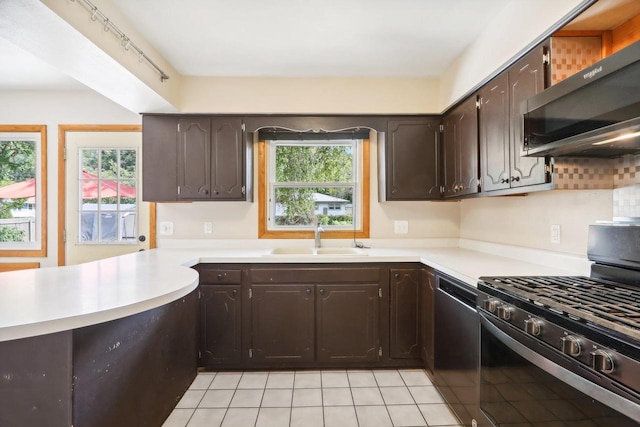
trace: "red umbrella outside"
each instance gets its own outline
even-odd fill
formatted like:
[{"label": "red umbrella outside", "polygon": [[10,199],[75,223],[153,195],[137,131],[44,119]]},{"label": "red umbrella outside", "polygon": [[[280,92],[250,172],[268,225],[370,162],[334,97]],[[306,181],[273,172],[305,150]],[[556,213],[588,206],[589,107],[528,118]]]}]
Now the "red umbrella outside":
[{"label": "red umbrella outside", "polygon": [[[35,178],[8,185],[0,188],[0,199],[4,198],[13,199],[34,197],[36,194],[36,185]],[[82,195],[83,199],[93,199],[98,197],[98,180],[96,175],[84,171],[82,172],[83,182],[83,186]],[[101,197],[116,197],[118,186],[116,181],[112,180],[101,180],[100,193]],[[130,186],[124,184],[120,184],[120,197],[132,198],[136,198],[136,189]]]}]

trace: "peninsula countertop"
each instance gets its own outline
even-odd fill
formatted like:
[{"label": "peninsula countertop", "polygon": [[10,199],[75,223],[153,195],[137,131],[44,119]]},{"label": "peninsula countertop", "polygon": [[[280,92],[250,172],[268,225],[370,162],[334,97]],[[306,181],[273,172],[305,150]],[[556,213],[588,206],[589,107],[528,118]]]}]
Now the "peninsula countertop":
[{"label": "peninsula countertop", "polygon": [[[499,255],[500,248],[451,247],[439,248],[391,248],[361,249],[361,256],[317,255],[270,256],[267,249],[237,249],[215,248],[171,249],[167,248],[145,251],[78,265],[0,273],[0,342],[79,328],[120,318],[155,308],[185,296],[198,287],[198,273],[189,267],[199,263],[322,263],[417,262],[422,263],[473,286],[481,276],[512,275],[588,275],[588,262],[577,257],[565,257],[561,254],[545,256],[543,252],[534,257],[524,252],[519,259]],[[536,263],[521,260],[535,257]]]}]

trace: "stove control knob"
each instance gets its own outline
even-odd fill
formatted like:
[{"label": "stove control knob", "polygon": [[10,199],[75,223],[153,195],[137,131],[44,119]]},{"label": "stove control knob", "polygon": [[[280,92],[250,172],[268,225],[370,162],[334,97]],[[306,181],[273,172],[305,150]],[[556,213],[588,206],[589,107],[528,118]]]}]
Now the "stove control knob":
[{"label": "stove control knob", "polygon": [[541,334],[542,328],[542,321],[533,318],[529,318],[524,321],[524,328],[526,333],[531,335],[538,336]]},{"label": "stove control knob", "polygon": [[591,357],[591,366],[594,370],[605,373],[612,373],[614,370],[614,360],[612,356],[607,352],[603,350],[598,349],[590,353]]},{"label": "stove control knob", "polygon": [[514,313],[514,308],[506,304],[502,304],[504,305],[500,305],[497,309],[498,317],[504,320],[510,320],[512,317]]},{"label": "stove control knob", "polygon": [[496,299],[488,299],[484,301],[484,308],[491,313],[495,313],[498,307],[498,305],[500,301]]},{"label": "stove control knob", "polygon": [[581,352],[581,348],[580,341],[577,337],[569,335],[562,338],[561,350],[564,354],[572,356],[579,356]]}]

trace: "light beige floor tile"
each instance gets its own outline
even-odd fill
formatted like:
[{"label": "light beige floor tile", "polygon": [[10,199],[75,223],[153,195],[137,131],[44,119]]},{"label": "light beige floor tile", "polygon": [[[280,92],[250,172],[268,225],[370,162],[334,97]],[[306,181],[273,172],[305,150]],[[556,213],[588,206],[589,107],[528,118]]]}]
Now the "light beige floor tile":
[{"label": "light beige floor tile", "polygon": [[176,408],[182,408],[180,409],[189,408],[197,408],[200,401],[205,393],[205,390],[187,390],[181,399],[176,406]]},{"label": "light beige floor tile", "polygon": [[294,384],[294,388],[321,388],[321,378],[320,373],[302,373],[296,372],[295,377]]},{"label": "light beige floor tile", "polygon": [[189,388],[189,389],[193,390],[204,389],[208,389],[215,376],[215,373],[202,373],[198,374]]},{"label": "light beige floor tile", "polygon": [[165,422],[164,422],[162,427],[184,427],[186,426],[194,411],[194,409],[178,409],[173,410]]},{"label": "light beige floor tile", "polygon": [[425,421],[417,405],[388,405],[387,408],[394,426],[399,427],[411,426],[412,427],[425,426],[429,425]]},{"label": "light beige floor tile", "polygon": [[264,391],[263,389],[251,389],[243,390],[237,389],[234,395],[229,406],[231,408],[256,408],[260,407],[261,402]]},{"label": "light beige floor tile", "polygon": [[291,409],[291,418],[290,427],[324,427],[323,407],[295,407]]},{"label": "light beige floor tile", "polygon": [[242,377],[238,385],[238,389],[261,389],[265,388],[268,376],[268,373],[249,373],[245,372]]},{"label": "light beige floor tile", "polygon": [[422,414],[429,425],[438,426],[458,426],[458,420],[451,412],[447,404],[423,404],[418,406]]},{"label": "light beige floor tile", "polygon": [[237,386],[242,376],[242,373],[218,373],[213,380],[209,388],[212,389],[235,389]]},{"label": "light beige floor tile", "polygon": [[295,375],[292,371],[291,373],[270,373],[266,385],[266,389],[292,389],[294,385],[294,379]]},{"label": "light beige floor tile", "polygon": [[324,427],[358,427],[358,422],[355,411],[355,407],[351,406],[339,406],[335,407],[324,407]]},{"label": "light beige floor tile", "polygon": [[203,397],[198,406],[200,408],[227,408],[230,403],[235,391],[233,390],[224,390],[210,389],[212,390],[207,390]]},{"label": "light beige floor tile", "polygon": [[257,418],[258,412],[258,408],[229,408],[222,423],[222,427],[254,427]]},{"label": "light beige floor tile", "polygon": [[421,386],[432,385],[430,380],[424,371],[420,370],[400,370],[399,372],[407,386]]},{"label": "light beige floor tile", "polygon": [[394,405],[411,404],[415,404],[415,403],[407,387],[380,387],[380,390],[386,405]]},{"label": "light beige floor tile", "polygon": [[410,386],[409,389],[416,403],[419,404],[444,403],[444,401],[442,397],[438,391],[435,386]]},{"label": "light beige floor tile", "polygon": [[289,427],[291,408],[266,408],[262,407],[259,411],[256,427]]},{"label": "light beige floor tile", "polygon": [[317,388],[318,389],[294,389],[293,394],[292,407],[314,406],[322,406],[322,398],[321,389]]},{"label": "light beige floor tile", "polygon": [[266,389],[264,393],[261,406],[264,407],[292,407],[292,401],[293,389]]},{"label": "light beige floor tile", "polygon": [[351,389],[354,402],[355,405],[369,406],[376,405],[384,405],[384,402],[382,396],[378,387],[362,387],[360,388],[353,388]]},{"label": "light beige floor tile", "polygon": [[200,408],[196,409],[187,426],[188,427],[219,427],[222,422],[227,410],[226,408],[222,409]]},{"label": "light beige floor tile", "polygon": [[329,372],[323,371],[321,375],[322,377],[322,388],[337,387],[349,387],[348,378],[346,372]]},{"label": "light beige floor tile", "polygon": [[373,372],[377,383],[379,387],[398,386],[404,386],[405,384],[402,378],[397,370],[374,370]]},{"label": "light beige floor tile", "polygon": [[351,388],[322,388],[323,400],[323,406],[353,406],[353,401],[351,392]]},{"label": "light beige floor tile", "polygon": [[391,427],[393,426],[387,410],[385,406],[356,406],[356,411],[360,427]]},{"label": "light beige floor tile", "polygon": [[363,372],[348,372],[348,376],[350,387],[354,388],[357,387],[376,387],[377,383],[374,376],[372,372],[368,371]]}]

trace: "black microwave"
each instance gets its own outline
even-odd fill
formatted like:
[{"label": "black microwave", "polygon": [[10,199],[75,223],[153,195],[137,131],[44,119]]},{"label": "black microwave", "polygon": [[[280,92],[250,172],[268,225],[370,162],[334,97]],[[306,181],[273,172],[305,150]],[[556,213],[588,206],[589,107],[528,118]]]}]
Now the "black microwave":
[{"label": "black microwave", "polygon": [[523,155],[532,156],[565,156],[618,157],[622,155],[640,153],[640,40],[523,102],[522,106],[524,125]]}]

